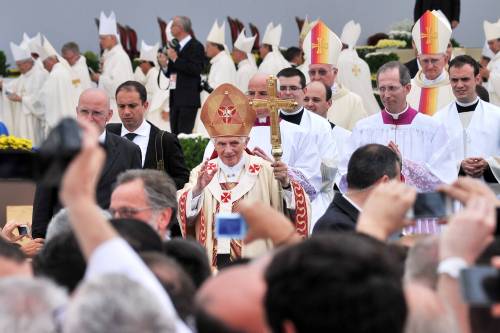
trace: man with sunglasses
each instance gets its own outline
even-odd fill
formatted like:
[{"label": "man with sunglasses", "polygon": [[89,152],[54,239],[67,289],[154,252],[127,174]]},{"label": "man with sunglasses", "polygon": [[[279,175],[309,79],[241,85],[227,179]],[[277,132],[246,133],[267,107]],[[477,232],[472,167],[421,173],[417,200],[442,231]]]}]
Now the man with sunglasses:
[{"label": "man with sunglasses", "polygon": [[364,118],[368,115],[364,108],[361,97],[355,94],[336,82],[338,70],[338,61],[340,53],[342,49],[342,43],[335,33],[332,32],[322,21],[318,21],[311,29],[306,36],[303,43],[303,48],[306,59],[310,63],[308,73],[311,81],[320,81],[332,88],[332,105],[328,112],[328,120],[348,130],[352,130],[357,121]]},{"label": "man with sunglasses", "polygon": [[412,31],[413,39],[415,45],[418,53],[417,58],[421,68],[412,80],[412,85],[411,90],[407,98],[408,103],[419,112],[429,115],[432,115],[440,109],[450,103],[454,98],[448,74],[446,68],[450,57],[446,54],[452,31],[451,26],[445,17],[440,12],[434,11],[427,11],[415,24]]}]

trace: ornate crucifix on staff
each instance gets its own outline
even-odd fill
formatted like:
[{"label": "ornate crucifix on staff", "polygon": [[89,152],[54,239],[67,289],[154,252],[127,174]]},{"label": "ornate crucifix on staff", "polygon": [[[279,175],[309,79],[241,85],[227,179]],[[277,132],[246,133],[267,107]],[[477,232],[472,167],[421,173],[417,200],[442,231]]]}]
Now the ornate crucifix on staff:
[{"label": "ornate crucifix on staff", "polygon": [[280,160],[283,153],[281,145],[281,137],[279,123],[279,109],[291,109],[297,107],[297,102],[289,99],[279,99],[277,96],[277,78],[271,74],[267,81],[267,87],[268,99],[255,99],[249,102],[250,106],[255,109],[258,108],[267,108],[270,113],[270,134],[272,150],[271,152],[276,162]]}]

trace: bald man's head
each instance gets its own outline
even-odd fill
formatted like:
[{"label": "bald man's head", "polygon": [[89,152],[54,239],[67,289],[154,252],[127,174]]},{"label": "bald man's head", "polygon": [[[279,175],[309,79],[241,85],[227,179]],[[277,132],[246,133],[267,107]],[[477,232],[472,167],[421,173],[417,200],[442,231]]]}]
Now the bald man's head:
[{"label": "bald man's head", "polygon": [[323,82],[319,81],[312,81],[305,87],[304,106],[305,108],[327,119],[327,113],[332,104],[331,98],[332,94],[330,87],[326,86]]},{"label": "bald man's head", "polygon": [[95,88],[89,88],[81,93],[76,110],[78,119],[83,119],[93,123],[100,129],[100,133],[104,132],[106,124],[112,117],[113,112],[110,108],[110,104],[108,95],[103,89]]},{"label": "bald man's head", "polygon": [[[269,76],[267,74],[257,73],[249,80],[247,95],[250,100],[255,99],[267,99],[268,94],[267,93],[267,80]],[[266,117],[270,115],[268,109],[255,109],[258,118]]]}]

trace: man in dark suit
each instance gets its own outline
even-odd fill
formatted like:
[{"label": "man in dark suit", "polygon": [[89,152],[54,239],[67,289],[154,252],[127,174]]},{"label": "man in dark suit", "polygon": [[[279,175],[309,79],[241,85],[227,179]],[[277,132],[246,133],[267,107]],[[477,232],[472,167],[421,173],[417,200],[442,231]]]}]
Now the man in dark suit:
[{"label": "man in dark suit", "polygon": [[327,209],[324,215],[318,220],[313,229],[313,234],[330,231],[353,231],[356,227],[356,223],[360,210],[373,189],[377,184],[385,182],[395,178],[399,178],[401,174],[401,161],[399,156],[392,150],[385,146],[377,144],[368,144],[357,149],[352,155],[348,163],[347,182],[347,192],[343,193],[339,192],[335,193],[333,201]]},{"label": "man in dark suit", "polygon": [[458,26],[460,18],[460,0],[416,0],[414,10],[414,19],[415,23],[427,10],[441,10],[449,21],[451,25],[452,29],[454,29]]},{"label": "man in dark suit", "polygon": [[125,137],[137,145],[141,148],[142,158],[142,165],[144,169],[155,169],[164,170],[175,182],[177,189],[181,189],[189,179],[189,171],[185,165],[183,152],[177,137],[171,133],[161,130],[145,120],[145,116],[148,106],[146,89],[142,84],[136,81],[126,81],[117,88],[116,95],[118,111],[122,124],[109,124],[107,128],[109,132]]},{"label": "man in dark suit", "polygon": [[[112,188],[117,177],[121,173],[126,170],[141,168],[141,153],[139,147],[127,140],[105,130],[106,123],[112,116],[112,111],[109,106],[109,98],[103,90],[97,89],[88,89],[81,94],[76,111],[78,120],[86,120],[95,124],[101,131],[100,141],[104,145],[106,152],[106,160],[104,168],[97,186],[96,196],[97,202],[102,208],[106,209],[109,207]],[[62,207],[58,197],[58,188],[49,188],[39,185],[36,188],[33,206],[32,233],[32,238],[44,238],[47,227],[51,219]]]},{"label": "man in dark suit", "polygon": [[200,75],[205,63],[205,54],[203,45],[191,35],[192,31],[190,18],[183,16],[177,16],[173,18],[171,30],[172,34],[178,42],[178,47],[169,47],[167,51],[167,55],[169,59],[166,75],[171,81],[171,85],[175,83],[175,89],[170,89],[170,120],[172,133],[176,134],[183,133],[191,133],[193,129],[196,117],[197,111],[200,106]]}]

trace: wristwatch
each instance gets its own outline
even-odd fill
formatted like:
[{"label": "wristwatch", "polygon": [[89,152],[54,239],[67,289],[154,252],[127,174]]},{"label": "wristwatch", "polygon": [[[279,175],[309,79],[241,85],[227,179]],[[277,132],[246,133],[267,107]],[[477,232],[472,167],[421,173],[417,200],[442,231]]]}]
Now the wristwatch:
[{"label": "wristwatch", "polygon": [[458,279],[461,270],[467,268],[468,266],[467,262],[463,259],[459,257],[450,257],[441,261],[438,266],[437,271],[438,274],[445,274],[454,279]]}]

